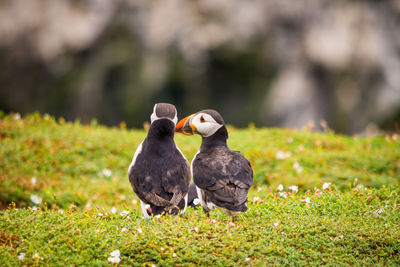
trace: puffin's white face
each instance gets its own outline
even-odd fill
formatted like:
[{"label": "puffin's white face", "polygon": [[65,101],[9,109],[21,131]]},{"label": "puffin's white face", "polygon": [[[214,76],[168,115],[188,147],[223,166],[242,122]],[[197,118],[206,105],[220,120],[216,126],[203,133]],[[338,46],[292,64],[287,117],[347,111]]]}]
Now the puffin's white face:
[{"label": "puffin's white face", "polygon": [[197,133],[204,137],[208,137],[214,134],[217,130],[223,126],[223,124],[219,124],[212,116],[206,113],[199,113],[194,115],[192,116],[194,117],[190,118],[190,123],[192,127],[194,126],[196,133]]},{"label": "puffin's white face", "polygon": [[[178,121],[177,117],[177,113],[175,107],[174,110],[174,117],[164,116],[160,117],[156,114],[159,113],[164,114],[160,112],[155,111],[158,109],[164,109],[164,111],[166,107],[165,106],[167,104],[160,104],[155,104],[153,110],[153,112],[150,117],[152,123],[156,120],[164,118],[169,119],[176,125]],[[157,106],[159,105],[160,105],[158,108]],[[171,111],[168,113],[172,113]],[[168,105],[173,106],[169,104],[168,104]],[[171,107],[168,108],[171,109]]]}]

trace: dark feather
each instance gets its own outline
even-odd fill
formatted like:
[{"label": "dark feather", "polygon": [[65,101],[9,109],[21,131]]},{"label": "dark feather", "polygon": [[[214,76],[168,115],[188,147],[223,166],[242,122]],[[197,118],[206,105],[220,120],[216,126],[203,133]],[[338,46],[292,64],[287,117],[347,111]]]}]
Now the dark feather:
[{"label": "dark feather", "polygon": [[196,208],[196,204],[195,206],[194,201],[197,197],[198,200],[198,196],[196,186],[195,184],[190,184],[188,194],[188,206],[191,206],[192,208]]},{"label": "dark feather", "polygon": [[[180,209],[184,209],[184,198],[187,194],[190,180],[190,169],[187,161],[178,150],[173,140],[174,128],[173,122],[167,119],[160,119],[152,123],[148,135],[142,145],[142,151],[137,157],[134,166],[130,169],[129,178],[131,184],[134,191],[142,201],[150,204],[154,215],[160,214],[165,210],[169,210],[176,206]],[[177,214],[177,208],[172,212]]]},{"label": "dark feather", "polygon": [[218,206],[234,211],[247,211],[247,194],[249,189],[253,183],[253,172],[249,162],[240,152],[231,150],[226,146],[208,146],[206,150],[201,150],[194,160],[193,165],[193,176],[194,182],[199,188],[204,189],[206,201],[211,202]]}]

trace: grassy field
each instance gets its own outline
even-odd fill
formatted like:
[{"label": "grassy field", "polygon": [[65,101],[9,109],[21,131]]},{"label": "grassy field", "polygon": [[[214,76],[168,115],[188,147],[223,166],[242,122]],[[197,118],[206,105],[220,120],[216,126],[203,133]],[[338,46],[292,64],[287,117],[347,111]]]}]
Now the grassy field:
[{"label": "grassy field", "polygon": [[[314,134],[309,128],[299,131],[287,129],[262,129],[251,127],[244,129],[229,128],[230,137],[228,143],[232,149],[241,151],[251,161],[255,174],[255,184],[250,193],[249,211],[241,216],[233,226],[229,219],[216,209],[208,220],[200,210],[189,209],[184,216],[155,218],[148,221],[140,217],[138,201],[131,188],[127,176],[127,169],[137,146],[145,136],[145,130],[127,130],[122,123],[117,129],[100,126],[94,121],[89,126],[37,114],[22,118],[14,114],[0,118],[0,247],[0,266],[31,265],[110,265],[109,260],[120,259],[119,265],[263,265],[267,264],[318,265],[400,265],[400,189],[400,136],[396,135],[368,138],[340,136],[330,132]],[[176,142],[188,159],[192,159],[200,144],[200,138],[177,135]],[[110,253],[119,249],[120,257],[112,257]],[[293,185],[299,186],[298,193],[288,188]],[[281,183],[283,190],[277,189]]]}]

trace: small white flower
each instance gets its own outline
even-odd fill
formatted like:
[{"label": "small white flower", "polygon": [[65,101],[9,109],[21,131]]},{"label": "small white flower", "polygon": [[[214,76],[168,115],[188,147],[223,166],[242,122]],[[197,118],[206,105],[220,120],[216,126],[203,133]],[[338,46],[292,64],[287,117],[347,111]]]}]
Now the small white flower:
[{"label": "small white flower", "polygon": [[102,213],[98,213],[97,216],[102,217],[104,215]]},{"label": "small white flower", "polygon": [[31,195],[31,200],[34,204],[38,205],[42,202],[42,198],[34,194]]},{"label": "small white flower", "polygon": [[197,198],[196,198],[193,200],[193,204],[197,206],[198,204],[199,206],[200,200]]},{"label": "small white flower", "polygon": [[37,253],[36,252],[33,256],[33,258],[40,258],[39,254]]},{"label": "small white flower", "polygon": [[274,225],[275,229],[279,224],[279,222],[275,222]]},{"label": "small white flower", "polygon": [[137,230],[139,234],[143,234],[141,233],[143,232],[141,228],[138,228]]},{"label": "small white flower", "polygon": [[280,191],[282,191],[284,188],[282,184],[279,184],[277,189]]},{"label": "small white flower", "polygon": [[117,209],[114,207],[111,208],[111,213],[114,214],[117,212]]},{"label": "small white flower", "polygon": [[356,188],[360,190],[363,189],[365,189],[363,185],[362,184],[358,184]]},{"label": "small white flower", "polygon": [[125,216],[129,214],[130,212],[131,211],[127,211],[125,210],[121,212],[120,215],[121,216]]},{"label": "small white flower", "polygon": [[247,261],[245,262],[250,261],[250,258],[249,257],[245,258],[244,261]]},{"label": "small white flower", "polygon": [[120,255],[120,250],[118,249],[116,250],[115,250],[110,253],[111,257],[119,257]]},{"label": "small white flower", "polygon": [[37,181],[36,177],[32,177],[31,180],[31,184],[34,186],[35,185]]},{"label": "small white flower", "polygon": [[178,257],[176,253],[174,253],[173,252],[172,257],[177,258]]},{"label": "small white flower", "polygon": [[18,259],[22,261],[24,260],[25,254],[26,253],[21,253],[18,255]]},{"label": "small white flower", "polygon": [[124,233],[128,232],[128,229],[124,227],[121,229],[121,232],[125,232]]},{"label": "small white flower", "polygon": [[380,214],[384,212],[382,211],[385,209],[381,208],[375,211],[376,214]]},{"label": "small white flower", "polygon": [[332,183],[325,182],[327,183],[324,183],[322,187],[324,191],[325,190],[328,189],[331,184]]},{"label": "small white flower", "polygon": [[292,155],[291,154],[290,152],[278,151],[277,150],[275,157],[276,155],[276,159],[283,160],[288,158]]},{"label": "small white flower", "polygon": [[102,173],[103,173],[104,176],[109,177],[112,175],[112,171],[109,169],[103,169]]},{"label": "small white flower", "polygon": [[289,189],[293,191],[295,193],[299,192],[298,191],[298,186],[294,185],[290,186]]},{"label": "small white flower", "polygon": [[275,157],[276,155],[276,159],[283,159],[284,155],[284,152],[282,151],[277,151]]},{"label": "small white flower", "polygon": [[197,226],[193,229],[197,234],[199,231],[199,230]]},{"label": "small white flower", "polygon": [[32,209],[33,210],[37,211],[35,210],[37,210],[37,206],[33,206]]},{"label": "small white flower", "polygon": [[310,202],[310,198],[308,196],[305,200],[305,201],[308,205]]},{"label": "small white flower", "polygon": [[64,214],[64,211],[61,209],[57,211],[61,214]]},{"label": "small white flower", "polygon": [[111,257],[108,258],[108,262],[113,263],[119,263],[120,261],[120,252],[117,248],[117,250],[115,250],[110,253]]},{"label": "small white flower", "polygon": [[296,171],[297,173],[301,173],[303,171],[303,167],[296,161],[293,165],[293,167]]},{"label": "small white flower", "polygon": [[280,192],[279,195],[280,197],[287,198],[287,193],[285,192]]},{"label": "small white flower", "polygon": [[16,120],[20,120],[21,118],[21,117],[20,113],[15,113],[14,116],[15,121]]},{"label": "small white flower", "polygon": [[257,197],[253,197],[253,202],[257,202],[261,199],[260,198],[256,196]]},{"label": "small white flower", "polygon": [[119,263],[120,262],[120,258],[118,257],[109,257],[108,260],[108,262],[113,263]]},{"label": "small white flower", "polygon": [[135,199],[133,199],[132,202],[133,205],[137,205],[137,200]]}]

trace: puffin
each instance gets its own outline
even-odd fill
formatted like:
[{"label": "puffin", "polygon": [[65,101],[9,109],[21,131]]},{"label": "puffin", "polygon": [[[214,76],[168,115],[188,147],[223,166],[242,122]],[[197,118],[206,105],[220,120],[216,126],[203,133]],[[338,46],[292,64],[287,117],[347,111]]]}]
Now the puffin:
[{"label": "puffin", "polygon": [[151,123],[147,135],[143,142],[138,146],[128,170],[128,177],[133,190],[140,200],[142,212],[145,218],[165,214],[172,214],[176,215],[179,213],[184,214],[187,206],[189,185],[191,177],[190,166],[188,161],[174,142],[174,131],[177,121],[177,111],[174,105],[166,103],[155,103],[150,119]]},{"label": "puffin", "polygon": [[194,157],[191,164],[191,170],[194,183],[196,187],[200,203],[207,217],[212,209],[217,208],[229,216],[232,216],[232,222],[235,222],[238,213],[247,211],[247,198],[248,192],[253,183],[253,171],[250,162],[238,151],[233,151],[227,146],[228,132],[222,117],[217,111],[210,109],[206,109],[188,116],[181,120],[176,126],[175,131],[181,133],[188,135],[199,134],[202,138],[202,142],[199,150]]}]

